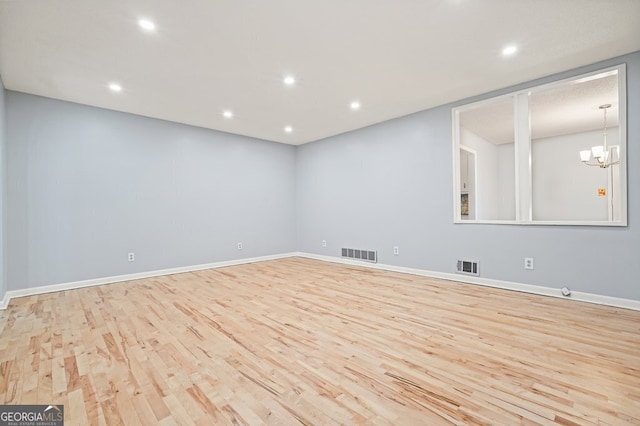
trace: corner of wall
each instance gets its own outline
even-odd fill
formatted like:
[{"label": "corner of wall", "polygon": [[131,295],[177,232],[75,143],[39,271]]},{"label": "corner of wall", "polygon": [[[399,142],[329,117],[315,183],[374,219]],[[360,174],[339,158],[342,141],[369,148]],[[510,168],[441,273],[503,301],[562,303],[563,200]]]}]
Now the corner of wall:
[{"label": "corner of wall", "polygon": [[6,257],[6,191],[7,162],[6,157],[7,147],[6,114],[6,90],[0,74],[0,298],[1,296],[0,308],[6,304],[6,268],[7,262],[5,261]]}]

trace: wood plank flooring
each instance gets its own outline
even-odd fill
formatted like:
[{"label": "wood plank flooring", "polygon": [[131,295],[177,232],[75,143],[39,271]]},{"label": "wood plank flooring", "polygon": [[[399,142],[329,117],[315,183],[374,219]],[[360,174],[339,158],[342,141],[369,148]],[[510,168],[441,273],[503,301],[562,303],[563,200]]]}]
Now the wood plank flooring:
[{"label": "wood plank flooring", "polygon": [[640,312],[299,258],[278,260],[161,277],[14,299],[6,311],[0,312],[0,404],[64,404],[67,425],[133,425],[288,424],[509,425],[523,424],[604,425],[640,424]]}]

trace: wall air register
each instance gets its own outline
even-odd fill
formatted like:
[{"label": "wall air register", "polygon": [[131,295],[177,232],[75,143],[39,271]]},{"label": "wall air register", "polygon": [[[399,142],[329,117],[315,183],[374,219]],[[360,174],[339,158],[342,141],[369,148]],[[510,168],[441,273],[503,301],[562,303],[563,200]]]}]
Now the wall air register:
[{"label": "wall air register", "polygon": [[375,251],[357,249],[347,248],[341,248],[342,257],[355,259],[377,263],[377,252]]},{"label": "wall air register", "polygon": [[479,263],[476,261],[458,260],[456,269],[457,273],[476,276],[479,276]]}]

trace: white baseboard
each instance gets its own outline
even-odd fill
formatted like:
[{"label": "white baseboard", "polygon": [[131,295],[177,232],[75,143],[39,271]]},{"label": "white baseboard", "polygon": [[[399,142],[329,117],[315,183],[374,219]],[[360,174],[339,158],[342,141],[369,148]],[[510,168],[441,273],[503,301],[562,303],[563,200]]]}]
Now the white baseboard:
[{"label": "white baseboard", "polygon": [[522,292],[559,298],[635,310],[640,311],[640,301],[636,300],[619,298],[589,293],[572,291],[571,296],[567,297],[562,295],[560,289],[506,281],[475,277],[451,273],[438,272],[391,265],[365,262],[343,258],[319,255],[301,252],[297,252],[297,256],[318,260],[383,270],[410,274],[414,275],[460,282]]},{"label": "white baseboard", "polygon": [[15,298],[81,288],[106,284],[128,281],[153,277],[225,267],[230,266],[253,263],[295,256],[295,253],[284,253],[284,254],[264,256],[203,264],[137,273],[86,280],[43,286],[34,287],[26,289],[7,291],[4,296],[0,305],[0,310],[7,308],[11,299]]},{"label": "white baseboard", "polygon": [[485,286],[528,293],[616,307],[640,311],[640,301],[573,291],[570,297],[563,297],[559,289],[514,282],[467,276],[458,274],[431,271],[377,263],[364,262],[343,258],[319,255],[301,252],[291,252],[282,254],[218,262],[123,275],[57,284],[10,291],[6,292],[0,304],[0,310],[6,309],[11,299],[21,297],[93,286],[147,278],[166,275],[204,270],[292,257],[300,257],[330,262],[410,274],[414,275]]},{"label": "white baseboard", "polygon": [[8,305],[10,298],[7,291],[7,293],[4,294],[3,298],[0,302],[0,310],[5,310]]}]

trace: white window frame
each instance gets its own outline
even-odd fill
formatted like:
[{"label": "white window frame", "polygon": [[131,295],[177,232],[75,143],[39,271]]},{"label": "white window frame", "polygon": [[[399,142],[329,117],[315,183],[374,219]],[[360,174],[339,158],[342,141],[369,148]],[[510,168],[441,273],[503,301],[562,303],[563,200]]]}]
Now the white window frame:
[{"label": "white window frame", "polygon": [[[561,225],[594,226],[627,226],[627,135],[626,63],[583,74],[513,92],[452,108],[452,147],[453,169],[453,208],[454,224],[497,224],[520,225]],[[618,131],[618,141],[611,144],[619,145],[620,164],[619,165],[621,198],[620,203],[620,218],[615,222],[609,213],[609,220],[596,221],[584,220],[557,220],[549,221],[533,220],[532,211],[532,203],[533,193],[531,173],[531,134],[528,98],[530,94],[567,84],[580,82],[598,75],[618,72],[618,100],[619,104]],[[513,97],[514,116],[515,172],[515,204],[516,216],[515,220],[461,219],[460,185],[460,149],[468,148],[460,144],[460,113],[506,97]],[[478,186],[476,180],[476,204]]]}]

